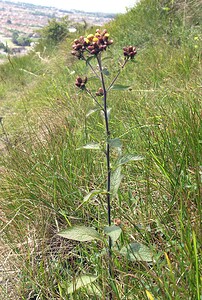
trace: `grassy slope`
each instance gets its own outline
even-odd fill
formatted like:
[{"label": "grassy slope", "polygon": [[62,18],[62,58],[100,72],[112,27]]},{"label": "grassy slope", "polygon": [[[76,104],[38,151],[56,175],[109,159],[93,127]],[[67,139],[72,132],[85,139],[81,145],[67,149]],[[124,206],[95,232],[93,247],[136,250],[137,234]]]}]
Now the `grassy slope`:
[{"label": "grassy slope", "polygon": [[[190,1],[189,5],[184,7],[184,1],[176,1],[176,5],[169,10],[158,1],[143,0],[137,7],[107,26],[115,42],[110,51],[115,60],[105,62],[111,73],[115,75],[123,45],[136,44],[138,50],[137,63],[128,65],[122,72],[119,82],[133,87],[130,91],[120,92],[112,91],[108,100],[112,109],[110,126],[113,137],[121,137],[125,153],[135,153],[144,155],[146,159],[142,162],[132,163],[123,169],[124,175],[117,198],[113,201],[112,218],[120,218],[123,225],[124,241],[120,241],[120,246],[128,240],[141,242],[152,249],[156,262],[152,265],[144,263],[132,263],[118,255],[115,259],[115,267],[117,291],[114,292],[114,299],[147,299],[146,290],[150,291],[156,299],[199,299],[200,271],[200,254],[201,232],[200,224],[201,216],[201,114],[200,89],[200,50],[199,1]],[[5,66],[1,66],[0,94],[1,98],[1,112],[4,116],[4,128],[7,132],[7,137],[2,134],[3,141],[9,139],[12,146],[1,157],[1,186],[3,238],[18,256],[17,264],[20,278],[15,285],[16,292],[24,299],[28,299],[28,295],[40,295],[41,299],[69,299],[65,295],[65,284],[78,274],[94,273],[99,275],[99,285],[104,299],[106,298],[108,279],[105,257],[96,254],[100,251],[100,245],[71,243],[59,238],[55,235],[58,230],[71,224],[78,223],[96,227],[101,233],[107,221],[104,198],[100,197],[80,209],[76,210],[85,195],[91,190],[105,188],[105,172],[104,155],[74,150],[88,141],[99,141],[104,139],[102,118],[95,114],[86,119],[85,115],[93,105],[92,100],[83,93],[79,93],[74,86],[75,77],[79,75],[90,76],[90,72],[81,61],[76,61],[70,57],[71,41],[60,46],[59,50],[48,57],[44,55],[42,60],[36,53],[31,59],[20,58]],[[89,295],[89,291],[84,290],[74,294],[71,299],[101,299]],[[89,86],[96,91],[97,87],[94,82],[89,80]]]}]

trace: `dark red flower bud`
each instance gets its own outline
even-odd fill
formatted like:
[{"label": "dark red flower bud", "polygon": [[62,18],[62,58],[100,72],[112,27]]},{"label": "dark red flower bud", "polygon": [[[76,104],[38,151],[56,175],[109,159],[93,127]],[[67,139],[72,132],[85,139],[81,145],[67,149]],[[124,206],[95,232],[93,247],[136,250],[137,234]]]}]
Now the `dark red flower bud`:
[{"label": "dark red flower bud", "polygon": [[80,44],[76,44],[78,45],[75,45],[74,49],[78,51],[78,50],[82,49],[82,45]]},{"label": "dark red flower bud", "polygon": [[136,47],[132,46],[128,46],[130,47],[123,47],[123,53],[127,60],[128,59],[133,59],[137,52],[136,49]]},{"label": "dark red flower bud", "polygon": [[113,43],[113,40],[109,40],[107,44],[110,45]]},{"label": "dark red flower bud", "polygon": [[82,81],[83,81],[81,77],[77,77],[77,80],[76,78],[77,82],[82,83]]},{"label": "dark red flower bud", "polygon": [[78,38],[77,40],[76,38],[74,41],[75,44],[78,44],[79,42]]},{"label": "dark red flower bud", "polygon": [[94,48],[94,46],[90,45],[92,46],[88,46],[88,50],[92,51]]},{"label": "dark red flower bud", "polygon": [[96,96],[103,96],[104,94],[104,92],[102,88],[99,88],[97,92],[96,91]]},{"label": "dark red flower bud", "polygon": [[76,86],[82,89],[86,88],[85,87],[85,85],[87,81],[87,77],[86,76],[83,80],[81,77],[77,77],[75,84]]}]

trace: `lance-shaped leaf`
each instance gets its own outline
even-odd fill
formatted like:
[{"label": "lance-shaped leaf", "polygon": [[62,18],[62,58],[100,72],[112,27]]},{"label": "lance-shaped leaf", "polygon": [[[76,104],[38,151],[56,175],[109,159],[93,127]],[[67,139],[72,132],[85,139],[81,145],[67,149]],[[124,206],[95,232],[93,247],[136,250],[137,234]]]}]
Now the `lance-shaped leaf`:
[{"label": "lance-shaped leaf", "polygon": [[122,248],[120,252],[123,256],[126,256],[129,260],[134,261],[143,261],[150,262],[152,261],[152,257],[153,255],[151,250],[146,246],[140,243],[134,242],[136,243],[131,243],[127,245],[128,246]]},{"label": "lance-shaped leaf", "polygon": [[134,161],[139,161],[144,159],[144,157],[139,155],[127,154],[118,159],[117,164],[119,165],[123,165],[129,162]]},{"label": "lance-shaped leaf", "polygon": [[109,236],[110,236],[112,241],[112,245],[114,245],[116,241],[117,241],[120,236],[122,232],[122,230],[119,226],[113,225],[112,226],[108,226],[104,228],[104,232]]},{"label": "lance-shaped leaf", "polygon": [[111,111],[111,108],[107,108],[107,115],[108,119],[109,119]]},{"label": "lance-shaped leaf", "polygon": [[113,196],[117,194],[121,181],[123,177],[123,175],[121,173],[121,166],[118,166],[114,171],[112,174],[111,179],[111,193]]},{"label": "lance-shaped leaf", "polygon": [[88,117],[94,113],[100,110],[100,108],[96,107],[94,108],[89,110],[87,114],[86,113],[86,117]]},{"label": "lance-shaped leaf", "polygon": [[82,276],[81,276],[77,278],[73,281],[71,282],[67,288],[67,293],[70,294],[74,293],[77,290],[84,287],[89,286],[87,285],[91,284],[97,280],[98,276],[94,275],[84,275]]},{"label": "lance-shaped leaf", "polygon": [[94,56],[89,56],[86,60],[86,65],[90,64],[91,60],[92,60],[96,57]]},{"label": "lance-shaped leaf", "polygon": [[58,233],[59,236],[72,240],[83,242],[87,241],[98,240],[102,240],[102,238],[98,232],[93,228],[92,227],[80,226],[72,226],[65,230]]},{"label": "lance-shaped leaf", "polygon": [[119,91],[123,90],[127,90],[131,87],[130,86],[126,86],[118,84],[114,85],[111,85],[113,86],[109,89],[112,90],[118,90]]},{"label": "lance-shaped leaf", "polygon": [[110,73],[107,68],[103,68],[102,73],[107,76],[111,75],[110,74]]},{"label": "lance-shaped leaf", "polygon": [[114,148],[122,148],[122,144],[120,139],[118,138],[113,138],[115,139],[110,139],[109,142],[110,146]]},{"label": "lance-shaped leaf", "polygon": [[100,150],[100,144],[99,143],[95,143],[91,142],[93,143],[89,143],[81,147],[76,149],[77,150],[85,149],[94,150]]},{"label": "lance-shaped leaf", "polygon": [[117,151],[119,155],[119,157],[122,153],[122,144],[120,139],[118,138],[113,138],[115,139],[110,139],[108,142],[111,148],[115,148]]},{"label": "lance-shaped leaf", "polygon": [[82,206],[89,201],[95,196],[99,194],[106,194],[107,192],[108,191],[98,190],[93,190],[84,197],[82,203],[75,209],[77,210]]},{"label": "lance-shaped leaf", "polygon": [[[107,118],[109,119],[110,118],[111,108],[108,108],[107,111]],[[101,111],[101,115],[104,119],[105,117],[104,111]]]}]

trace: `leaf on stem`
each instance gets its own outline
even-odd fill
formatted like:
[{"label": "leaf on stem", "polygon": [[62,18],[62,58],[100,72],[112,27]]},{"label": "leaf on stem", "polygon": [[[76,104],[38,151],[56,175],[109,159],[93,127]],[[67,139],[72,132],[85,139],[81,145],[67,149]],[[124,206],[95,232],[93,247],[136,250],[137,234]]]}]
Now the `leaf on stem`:
[{"label": "leaf on stem", "polygon": [[88,65],[89,64],[91,60],[95,58],[95,56],[89,56],[86,60],[86,65]]},{"label": "leaf on stem", "polygon": [[[107,115],[108,121],[110,116],[111,110],[111,108],[107,108]],[[101,114],[104,119],[105,117],[104,111],[101,111]]]},{"label": "leaf on stem", "polygon": [[120,157],[122,153],[122,144],[120,139],[118,138],[113,138],[115,139],[110,139],[108,142],[111,148],[115,148],[117,151]]},{"label": "leaf on stem", "polygon": [[74,227],[70,227],[67,229],[58,233],[59,236],[72,240],[83,242],[87,241],[98,240],[102,240],[102,238],[98,232],[93,228],[92,227],[80,226],[72,226]]},{"label": "leaf on stem", "polygon": [[112,245],[114,245],[116,241],[117,241],[120,236],[122,232],[122,230],[119,226],[113,225],[112,226],[108,226],[104,228],[104,230],[105,234],[106,234],[111,237],[112,243]]},{"label": "leaf on stem", "polygon": [[93,190],[84,197],[82,203],[75,209],[77,210],[82,206],[89,201],[95,196],[99,194],[105,194],[108,192],[101,190]]},{"label": "leaf on stem", "polygon": [[97,280],[98,276],[94,275],[83,275],[77,278],[73,281],[71,282],[67,288],[67,293],[70,294],[74,293],[75,291],[88,285],[93,283],[93,282]]},{"label": "leaf on stem", "polygon": [[77,150],[85,149],[94,150],[100,150],[100,144],[99,143],[95,143],[91,142],[93,143],[89,143],[81,147],[76,149]]},{"label": "leaf on stem", "polygon": [[88,117],[94,113],[100,110],[100,108],[92,108],[94,109],[89,110],[87,114],[86,113],[86,117]]},{"label": "leaf on stem", "polygon": [[140,243],[136,242],[135,243],[131,243],[127,245],[128,246],[122,248],[120,252],[123,256],[126,256],[129,260],[134,261],[143,261],[150,262],[152,261],[152,257],[153,255],[151,250],[146,246]]},{"label": "leaf on stem", "polygon": [[119,165],[123,165],[129,162],[134,161],[139,161],[144,159],[144,157],[139,155],[127,154],[118,159],[117,164]]},{"label": "leaf on stem", "polygon": [[111,111],[111,108],[108,108],[107,111],[107,115],[108,119],[109,119]]},{"label": "leaf on stem", "polygon": [[102,73],[107,76],[111,75],[110,74],[110,73],[107,68],[103,68]]},{"label": "leaf on stem", "polygon": [[121,181],[123,177],[123,175],[121,173],[121,166],[118,166],[112,174],[111,179],[111,192],[112,196],[115,196],[117,194]]},{"label": "leaf on stem", "polygon": [[113,138],[115,139],[110,139],[109,142],[110,147],[115,148],[122,148],[122,144],[120,139],[118,138]]},{"label": "leaf on stem", "polygon": [[127,90],[132,87],[128,86],[126,86],[118,84],[115,85],[112,85],[110,88],[110,90],[118,90],[119,91],[123,90]]}]

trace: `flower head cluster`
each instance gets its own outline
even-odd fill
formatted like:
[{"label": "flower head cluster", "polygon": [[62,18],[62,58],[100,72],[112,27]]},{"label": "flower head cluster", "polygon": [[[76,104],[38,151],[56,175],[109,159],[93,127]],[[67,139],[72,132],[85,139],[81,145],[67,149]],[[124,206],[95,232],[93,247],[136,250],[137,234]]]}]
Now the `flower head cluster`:
[{"label": "flower head cluster", "polygon": [[80,59],[84,56],[83,55],[84,51],[86,51],[93,55],[98,55],[98,53],[102,51],[107,49],[107,47],[113,43],[113,42],[114,41],[109,39],[109,34],[106,29],[101,32],[99,29],[97,29],[95,34],[89,34],[85,39],[82,35],[79,39],[74,40],[74,43],[72,47],[73,49],[72,54]]},{"label": "flower head cluster", "polygon": [[81,77],[77,77],[75,84],[78,88],[83,89],[81,90],[85,89],[85,85],[87,82],[87,78],[86,76],[83,80]]},{"label": "flower head cluster", "polygon": [[124,47],[123,50],[125,52],[123,52],[126,59],[133,59],[136,54],[137,54],[136,47],[132,46],[127,46],[129,47]]}]

